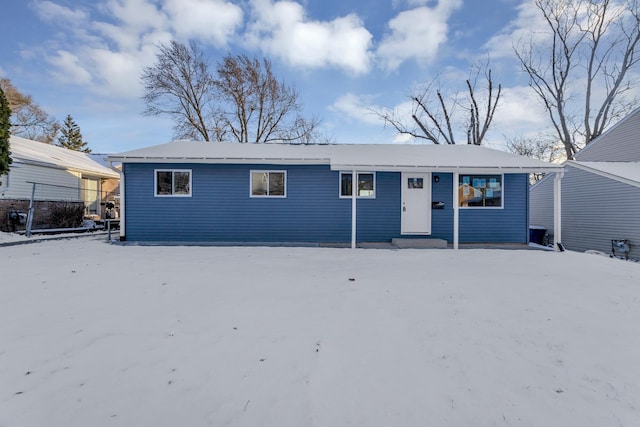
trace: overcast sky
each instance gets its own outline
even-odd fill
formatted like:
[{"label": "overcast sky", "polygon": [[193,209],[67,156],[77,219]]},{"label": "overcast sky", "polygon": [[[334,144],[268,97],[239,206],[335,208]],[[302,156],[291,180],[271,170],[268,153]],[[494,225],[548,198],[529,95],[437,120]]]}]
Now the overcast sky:
[{"label": "overcast sky", "polygon": [[153,65],[158,44],[171,40],[196,41],[214,63],[227,53],[242,53],[271,59],[277,75],[299,92],[305,115],[320,117],[324,131],[340,143],[378,143],[399,141],[394,132],[370,112],[372,108],[406,110],[409,96],[414,89],[438,76],[454,90],[463,90],[472,65],[490,58],[495,80],[504,86],[503,98],[487,146],[501,147],[506,136],[525,135],[546,127],[545,115],[514,58],[511,41],[540,27],[539,17],[529,0],[310,0],[304,1],[238,0],[25,0],[5,2],[0,22],[3,42],[0,46],[0,75],[9,78],[21,92],[32,95],[33,99],[61,122],[68,113],[73,116],[94,152],[118,152],[171,141],[173,136],[171,118],[142,116],[140,75],[143,67]]}]

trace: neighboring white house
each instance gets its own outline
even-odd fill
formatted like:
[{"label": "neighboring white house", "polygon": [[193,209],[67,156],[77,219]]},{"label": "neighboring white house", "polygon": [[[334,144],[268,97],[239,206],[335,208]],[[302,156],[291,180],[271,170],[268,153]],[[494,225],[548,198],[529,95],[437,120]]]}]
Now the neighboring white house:
[{"label": "neighboring white house", "polygon": [[103,187],[107,181],[119,180],[119,173],[96,162],[88,154],[63,148],[53,145],[11,136],[9,141],[12,161],[9,173],[0,177],[0,221],[6,220],[8,211],[12,209],[25,210],[25,206],[30,201],[35,184],[34,200],[40,202],[84,203],[85,214],[102,215],[104,194]]},{"label": "neighboring white house", "polygon": [[[630,258],[640,259],[640,109],[637,109],[576,154],[576,160],[566,162],[561,190],[562,216],[562,242],[567,249],[579,251],[596,250],[607,252],[612,252],[612,240],[629,240]],[[553,234],[553,184],[552,173],[530,188],[530,224],[545,227],[549,233]]]}]

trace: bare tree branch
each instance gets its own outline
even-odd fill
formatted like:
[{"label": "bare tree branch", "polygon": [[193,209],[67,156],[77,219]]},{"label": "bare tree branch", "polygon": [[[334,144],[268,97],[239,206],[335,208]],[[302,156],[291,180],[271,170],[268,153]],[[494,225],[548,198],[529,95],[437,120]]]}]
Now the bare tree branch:
[{"label": "bare tree branch", "polygon": [[635,83],[629,77],[629,73],[638,63],[638,48],[640,40],[640,24],[637,0],[625,0],[618,2],[611,0],[535,0],[535,5],[543,16],[550,34],[546,41],[534,42],[533,35],[515,44],[514,50],[522,68],[529,76],[529,84],[544,104],[551,123],[564,147],[567,158],[571,160],[579,148],[588,144],[602,133],[612,122],[626,114],[638,104],[636,100],[630,102],[622,96]]},{"label": "bare tree branch", "polygon": [[14,87],[10,80],[6,78],[0,78],[0,88],[4,91],[8,105],[12,112],[11,117],[11,134],[18,136],[47,143],[53,143],[60,128],[60,124],[51,116],[35,103],[30,95],[24,95]]},{"label": "bare tree branch", "polygon": [[160,45],[156,63],[151,67],[145,67],[141,79],[144,85],[145,91],[143,98],[146,104],[144,114],[151,115],[166,114],[174,118],[174,130],[178,136],[211,141],[210,126],[208,119],[213,113],[214,109],[213,105],[214,87],[206,60],[195,44],[191,43],[188,47],[181,43],[172,40],[170,44]]},{"label": "bare tree branch", "polygon": [[316,135],[317,119],[305,120],[300,115],[301,108],[296,90],[277,80],[267,59],[260,60],[243,55],[226,55],[217,66],[215,76],[210,73],[208,63],[194,43],[188,47],[175,40],[166,45],[161,45],[155,66],[144,69],[142,77],[145,87],[146,114],[167,114],[174,118],[174,130],[177,136],[192,139],[221,141],[230,139],[243,143],[255,143],[281,141],[311,141]]},{"label": "bare tree branch", "polygon": [[[417,139],[423,139],[435,144],[456,144],[456,129],[464,130],[467,139],[466,143],[480,145],[484,139],[492,123],[501,94],[501,85],[498,85],[498,90],[494,93],[493,78],[491,72],[486,65],[477,68],[474,78],[466,80],[466,96],[462,97],[456,93],[451,99],[451,104],[447,104],[447,100],[441,88],[433,89],[438,83],[437,79],[430,82],[420,94],[415,94],[410,97],[414,105],[414,111],[410,116],[416,127],[411,126],[405,122],[406,117],[399,117],[395,111],[381,110],[372,110],[375,114],[394,127],[398,133],[410,136]],[[478,91],[476,83],[482,70],[487,87]],[[468,114],[467,119],[458,119],[455,107],[459,107]],[[480,107],[478,99],[487,98],[483,108]]]}]

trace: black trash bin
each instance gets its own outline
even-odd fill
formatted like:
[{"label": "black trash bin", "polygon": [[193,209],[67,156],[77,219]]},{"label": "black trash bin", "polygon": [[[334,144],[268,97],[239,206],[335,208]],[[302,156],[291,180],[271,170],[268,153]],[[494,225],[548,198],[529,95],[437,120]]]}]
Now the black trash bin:
[{"label": "black trash bin", "polygon": [[529,229],[529,239],[530,243],[534,243],[536,244],[543,245],[544,243],[544,237],[546,233],[546,229],[545,227],[535,226],[530,226]]}]

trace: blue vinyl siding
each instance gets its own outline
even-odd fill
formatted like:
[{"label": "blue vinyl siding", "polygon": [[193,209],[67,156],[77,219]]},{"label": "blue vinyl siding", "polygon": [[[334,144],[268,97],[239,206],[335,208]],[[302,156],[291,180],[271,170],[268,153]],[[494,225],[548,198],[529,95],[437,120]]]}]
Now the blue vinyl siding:
[{"label": "blue vinyl siding", "polygon": [[[504,180],[505,196],[503,209],[461,208],[459,212],[459,242],[464,243],[498,242],[503,243],[528,243],[528,174],[504,174]],[[432,182],[432,200],[445,202],[445,208],[432,210],[432,238],[439,238],[451,242],[453,238],[453,173],[432,173],[439,178],[439,182]]]},{"label": "blue vinyl siding", "polygon": [[[330,170],[327,165],[301,166],[264,165],[140,164],[125,164],[126,202],[126,238],[135,241],[186,241],[253,242],[348,242],[351,238],[351,199],[339,199],[339,172]],[[358,199],[358,240],[369,241],[389,240],[400,227],[399,175],[394,173],[376,173],[376,199]],[[153,180],[154,169],[172,169],[192,169],[192,198],[154,197]],[[287,170],[287,198],[250,198],[250,172],[252,170]]]},{"label": "blue vinyl siding", "polygon": [[[129,163],[124,165],[125,180],[126,238],[132,241],[217,242],[349,242],[351,238],[351,199],[339,197],[339,172],[330,170],[329,165],[294,165],[168,164],[145,164]],[[498,210],[460,210],[460,241],[501,242],[514,242],[527,241],[527,175],[505,175],[506,208]],[[374,199],[361,198],[357,200],[357,241],[388,241],[395,237],[401,237],[401,199],[400,188],[401,174],[397,172],[376,172],[376,195]],[[432,236],[451,241],[453,236],[452,174],[438,174],[441,180],[433,185],[432,200],[445,202],[445,209],[432,211]],[[154,169],[192,169],[192,197],[154,197]],[[287,198],[250,198],[250,170],[287,170]]]},{"label": "blue vinyl siding", "polygon": [[453,193],[452,189],[453,178],[453,174],[449,173],[433,173],[432,177],[439,176],[439,182],[432,182],[432,201],[436,202],[440,201],[445,203],[444,209],[432,209],[432,230],[431,237],[445,240],[449,242],[453,242]]},{"label": "blue vinyl siding", "polygon": [[529,202],[528,195],[528,174],[504,174],[504,188],[503,209],[461,208],[459,222],[461,243],[479,242],[504,243],[528,243],[528,206]]}]

